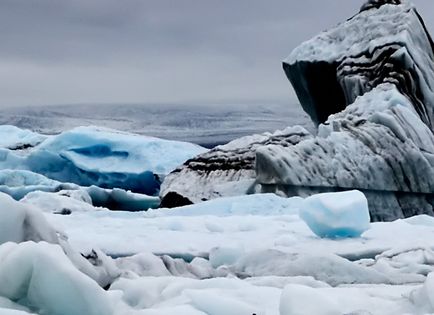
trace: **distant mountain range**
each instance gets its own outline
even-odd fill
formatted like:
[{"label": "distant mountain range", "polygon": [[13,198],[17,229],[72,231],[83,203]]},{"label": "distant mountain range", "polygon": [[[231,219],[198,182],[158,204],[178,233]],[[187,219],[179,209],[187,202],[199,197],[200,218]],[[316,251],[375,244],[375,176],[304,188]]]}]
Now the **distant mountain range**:
[{"label": "distant mountain range", "polygon": [[169,139],[193,142],[208,147],[212,147],[246,135],[268,131],[272,131],[294,125],[300,125],[311,131],[315,128],[308,117],[299,106],[279,105],[227,105],[205,106],[181,105],[141,105],[105,104],[103,105],[75,105],[43,106],[19,107],[2,109],[0,115],[0,124],[9,124],[47,134],[55,134],[81,125],[96,125],[146,135]]}]

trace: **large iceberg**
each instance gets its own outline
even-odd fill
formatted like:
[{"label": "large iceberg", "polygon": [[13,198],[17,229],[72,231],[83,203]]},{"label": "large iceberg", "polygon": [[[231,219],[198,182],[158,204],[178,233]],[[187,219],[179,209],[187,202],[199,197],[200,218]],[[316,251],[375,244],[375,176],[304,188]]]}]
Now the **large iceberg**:
[{"label": "large iceberg", "polygon": [[434,136],[433,132],[434,112],[434,46],[421,18],[413,5],[406,1],[370,1],[352,18],[300,45],[283,63],[284,69],[293,86],[304,109],[318,125],[318,136],[289,147],[274,145],[258,148],[256,158],[257,179],[264,189],[282,193],[290,196],[349,189],[361,189],[368,198],[372,220],[390,220],[422,213],[434,215]]},{"label": "large iceberg", "polygon": [[242,195],[247,193],[256,192],[255,183],[256,176],[255,165],[255,154],[257,149],[263,146],[273,144],[284,147],[293,146],[301,141],[312,137],[310,133],[302,127],[296,126],[272,133],[248,136],[234,140],[225,145],[218,146],[211,150],[189,160],[168,175],[162,185],[160,194],[163,207],[175,207],[221,197]]},{"label": "large iceberg", "polygon": [[[118,188],[149,195],[155,195],[159,190],[161,182],[167,174],[188,159],[206,151],[206,149],[194,144],[135,135],[109,129],[94,127],[79,127],[56,136],[49,137],[35,147],[24,154],[7,149],[0,149],[0,169],[26,170],[43,175],[56,181],[73,183],[84,186],[96,185],[102,188]],[[13,137],[19,137],[22,131],[16,127],[13,131]]]},{"label": "large iceberg", "polygon": [[201,147],[193,144],[159,139],[157,138],[140,136],[102,128],[92,127],[80,127],[61,134],[46,141],[29,155],[26,162],[32,171],[43,174],[48,177],[65,182],[71,182],[86,186],[94,185],[104,188],[120,188],[150,195],[155,194],[159,189],[161,178],[186,160],[206,150]]},{"label": "large iceberg", "polygon": [[319,133],[314,137],[299,129],[288,129],[279,135],[264,135],[261,140],[248,141],[256,137],[240,139],[190,160],[169,175],[162,188],[161,194],[164,206],[172,206],[211,199],[216,197],[259,192],[274,192],[282,195],[291,196],[356,189],[361,191],[367,196],[372,220],[391,220],[423,213],[434,216],[434,45],[421,17],[410,2],[397,0],[373,1],[367,2],[358,13],[348,20],[302,44],[283,63],[283,67],[296,92],[303,108],[317,125]]},{"label": "large iceberg", "polygon": [[357,237],[370,228],[370,218],[367,200],[363,193],[356,191],[348,191],[344,192],[317,194],[306,198],[300,208],[300,216],[306,223],[314,233],[320,237],[338,238],[353,237]]}]

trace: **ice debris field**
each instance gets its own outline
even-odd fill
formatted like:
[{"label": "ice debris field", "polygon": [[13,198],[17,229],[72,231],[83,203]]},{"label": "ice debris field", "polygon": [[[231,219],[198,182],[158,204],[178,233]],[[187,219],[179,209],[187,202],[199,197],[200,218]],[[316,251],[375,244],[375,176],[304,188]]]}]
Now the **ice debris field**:
[{"label": "ice debris field", "polygon": [[[120,169],[134,179],[149,171],[156,182],[189,157],[206,150],[198,146],[143,137],[93,127],[76,129],[57,136],[45,137],[5,126],[4,131],[14,136],[3,142],[0,177],[0,314],[96,315],[119,314],[251,315],[328,314],[422,314],[434,311],[431,293],[434,286],[434,241],[434,219],[423,215],[387,223],[370,223],[368,204],[365,195],[358,190],[301,197],[283,198],[273,194],[260,194],[221,198],[173,209],[148,209],[158,207],[158,196],[145,194],[132,188],[113,188],[113,179]],[[95,180],[94,186],[85,186],[89,178]]]},{"label": "ice debris field", "polygon": [[434,216],[434,136],[434,44],[421,17],[412,4],[404,0],[369,0],[353,17],[298,47],[282,65],[304,109],[318,128],[315,135],[301,127],[244,137],[209,150],[191,143],[166,140],[97,127],[77,127],[55,135],[47,135],[6,125],[0,127],[0,314],[84,315],[359,315],[434,314]]}]

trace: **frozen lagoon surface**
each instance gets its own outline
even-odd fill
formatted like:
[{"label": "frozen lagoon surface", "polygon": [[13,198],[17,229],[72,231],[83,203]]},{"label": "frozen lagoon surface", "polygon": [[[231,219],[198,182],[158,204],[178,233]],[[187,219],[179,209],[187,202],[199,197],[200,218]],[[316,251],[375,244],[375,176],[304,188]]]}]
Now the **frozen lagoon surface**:
[{"label": "frozen lagoon surface", "polygon": [[[3,243],[0,247],[0,281],[5,279],[16,289],[11,291],[0,285],[0,314],[25,314],[32,313],[58,315],[59,303],[72,300],[79,306],[66,309],[70,315],[90,307],[87,314],[181,314],[190,315],[265,314],[269,315],[306,314],[422,314],[434,312],[434,308],[430,301],[432,277],[427,277],[434,269],[434,219],[425,215],[388,223],[374,223],[360,237],[344,238],[319,238],[298,215],[306,201],[299,197],[288,199],[269,194],[224,198],[174,209],[161,209],[144,212],[118,212],[87,205],[85,211],[74,211],[69,215],[60,215],[37,208],[47,206],[50,196],[68,208],[72,202],[77,209],[77,199],[59,199],[57,193],[45,192],[17,202],[0,195],[3,207],[0,214],[9,227],[15,224],[22,227],[21,239],[13,239],[24,243]],[[96,283],[94,272],[84,271],[83,262],[78,263],[71,252],[96,256],[91,261],[111,279],[109,291],[104,291]],[[38,218],[30,220],[31,231],[48,230],[45,234],[26,233],[26,219],[28,215]],[[17,207],[18,216],[12,217],[7,213]],[[52,231],[56,231],[61,239],[53,241]],[[26,289],[28,278],[33,285]],[[32,235],[42,235],[33,241]],[[30,277],[17,276],[25,272]],[[64,286],[72,281],[71,287]]]},{"label": "frozen lagoon surface", "polygon": [[[434,312],[434,304],[431,300],[434,265],[434,219],[425,215],[388,223],[370,223],[365,195],[357,191],[317,195],[304,199],[300,197],[283,198],[273,194],[263,194],[221,198],[188,206],[171,209],[140,210],[158,206],[159,198],[117,188],[83,187],[84,183],[77,179],[72,184],[71,169],[97,173],[107,182],[116,171],[138,175],[148,170],[154,174],[166,174],[177,165],[204,148],[194,145],[133,135],[95,127],[77,128],[57,136],[40,137],[36,134],[5,126],[3,133],[17,135],[3,142],[1,150],[0,191],[0,314],[89,315],[126,314],[247,315],[328,314],[422,314]],[[103,207],[116,204],[119,209],[137,212],[112,211]],[[166,152],[169,159],[159,158]]]},{"label": "frozen lagoon surface", "polygon": [[[153,138],[140,139],[135,136],[105,129],[79,128],[56,137],[38,138],[36,134],[7,127],[16,137],[3,145],[5,169],[0,171],[0,286],[0,314],[88,315],[125,314],[247,315],[328,314],[421,314],[434,312],[434,305],[431,301],[434,265],[434,219],[425,215],[388,223],[369,223],[369,213],[365,196],[357,191],[317,195],[304,199],[300,197],[283,198],[271,193],[222,198],[178,208],[140,211],[158,205],[158,198],[115,188],[84,187],[51,179],[27,169],[29,157],[39,156],[41,165],[48,155],[62,169],[74,166],[84,169],[89,167],[101,174],[112,173],[107,158],[116,164],[114,170],[130,167],[132,173],[141,173],[143,168],[158,173],[167,173],[178,163],[202,148],[189,144],[163,141]],[[87,148],[95,148],[96,143],[106,143],[107,149],[96,150],[99,154],[89,156]],[[170,149],[175,159],[159,159],[159,152]],[[115,203],[122,209],[136,212],[113,211],[103,207]],[[133,154],[139,150],[141,158],[135,159]],[[155,162],[161,169],[152,168]],[[181,151],[187,156],[176,156]]]},{"label": "frozen lagoon surface", "polygon": [[[305,199],[299,197],[283,198],[273,194],[260,194],[217,199],[179,208],[139,211],[158,203],[158,198],[115,188],[84,187],[66,182],[56,171],[74,168],[109,175],[118,169],[135,175],[147,170],[163,175],[192,155],[204,149],[187,143],[168,142],[153,138],[143,138],[102,128],[78,128],[58,136],[39,137],[37,134],[5,126],[3,133],[17,136],[3,141],[1,150],[4,168],[0,172],[0,210],[0,314],[89,315],[123,314],[166,315],[217,315],[370,314],[425,314],[434,312],[431,294],[434,283],[434,219],[425,215],[388,223],[370,223],[365,196],[358,191],[313,196]],[[49,157],[58,167],[45,172],[28,163],[33,155],[42,164]],[[102,206],[115,203],[135,212],[110,211]],[[169,160],[160,159],[160,154],[172,149]]]}]

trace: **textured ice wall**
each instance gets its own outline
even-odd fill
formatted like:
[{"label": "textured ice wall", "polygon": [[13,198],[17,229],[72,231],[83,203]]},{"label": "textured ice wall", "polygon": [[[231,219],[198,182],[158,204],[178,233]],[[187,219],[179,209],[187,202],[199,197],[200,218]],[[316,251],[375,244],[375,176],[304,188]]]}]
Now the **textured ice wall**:
[{"label": "textured ice wall", "polygon": [[291,147],[272,145],[258,149],[256,159],[258,180],[266,191],[279,191],[288,195],[327,191],[335,191],[355,188],[364,191],[368,197],[373,220],[389,220],[421,213],[433,214],[434,196],[434,136],[433,132],[434,112],[434,61],[433,44],[421,18],[412,4],[406,1],[369,1],[358,14],[334,28],[319,35],[297,47],[284,62],[283,67],[297,94],[304,109],[319,126],[318,136]]},{"label": "textured ice wall", "polygon": [[301,127],[297,126],[273,133],[266,133],[259,135],[254,135],[237,139],[225,145],[219,146],[194,158],[189,160],[166,177],[161,187],[162,207],[172,207],[185,205],[224,196],[232,196],[245,194],[252,189],[254,184],[256,175],[255,168],[255,154],[257,149],[270,144],[274,144],[283,147],[288,147],[298,143],[303,139],[311,138],[312,137],[308,131]]}]

